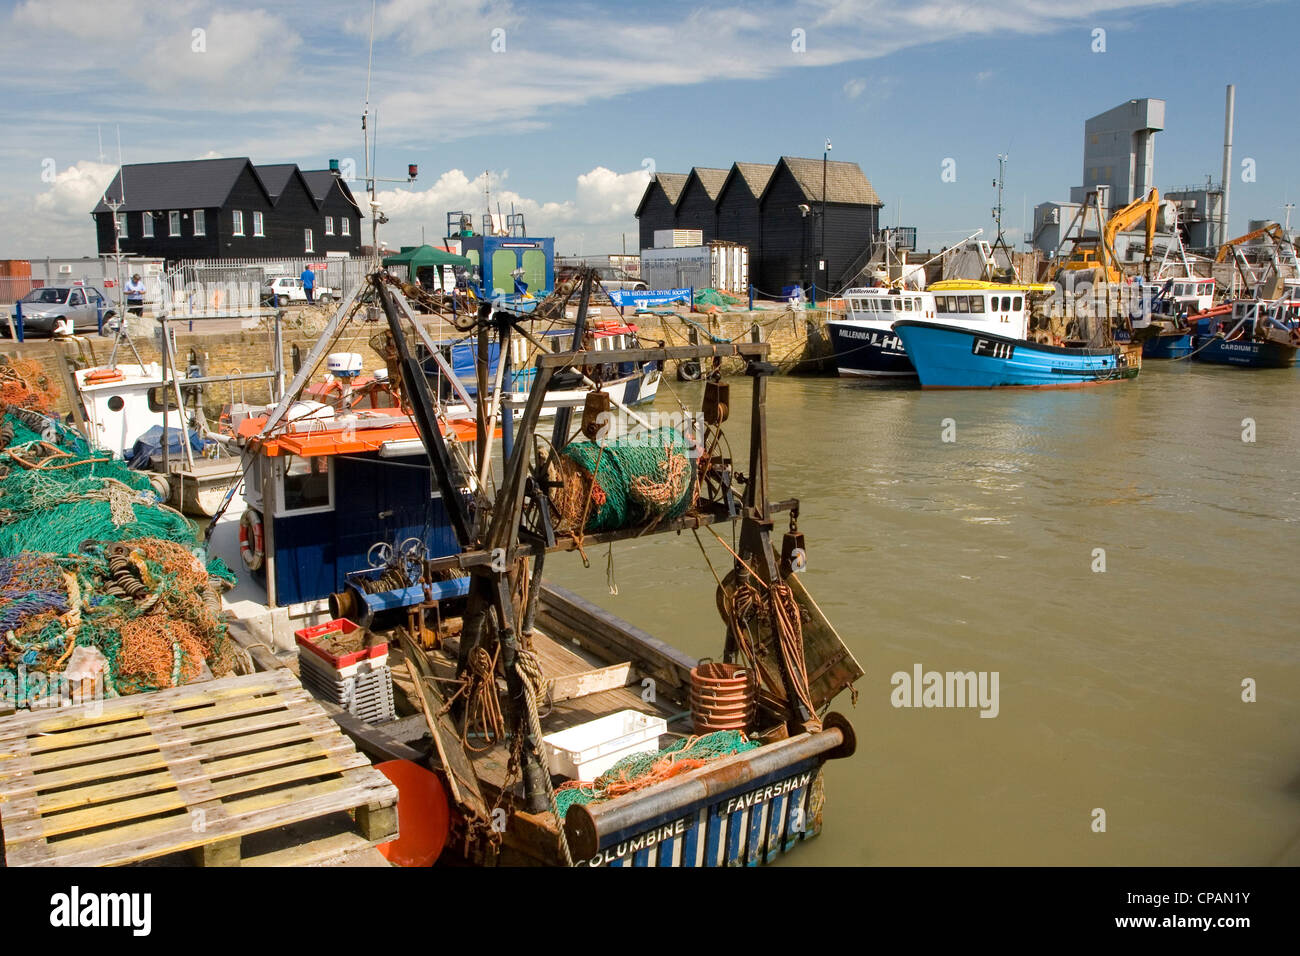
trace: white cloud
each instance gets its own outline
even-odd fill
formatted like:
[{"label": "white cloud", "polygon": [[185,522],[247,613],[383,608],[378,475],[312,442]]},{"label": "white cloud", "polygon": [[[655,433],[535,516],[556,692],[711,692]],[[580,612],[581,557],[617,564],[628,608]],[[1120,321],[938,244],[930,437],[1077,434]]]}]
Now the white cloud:
[{"label": "white cloud", "polygon": [[851,99],[856,99],[861,96],[867,87],[867,80],[860,78],[852,78],[844,83],[843,90],[847,97]]},{"label": "white cloud", "polygon": [[527,197],[505,186],[510,174],[480,174],[471,179],[460,169],[447,170],[427,189],[397,188],[378,192],[377,199],[390,222],[381,227],[380,237],[391,246],[418,242],[423,225],[426,237],[442,237],[448,211],[470,211],[477,223],[484,212],[485,175],[493,208],[524,213],[530,235],[555,235],[559,251],[571,251],[583,242],[587,250],[617,250],[621,233],[634,231],[635,221],[632,217],[649,178],[643,170],[621,173],[598,166],[576,177],[572,198],[547,201]]}]

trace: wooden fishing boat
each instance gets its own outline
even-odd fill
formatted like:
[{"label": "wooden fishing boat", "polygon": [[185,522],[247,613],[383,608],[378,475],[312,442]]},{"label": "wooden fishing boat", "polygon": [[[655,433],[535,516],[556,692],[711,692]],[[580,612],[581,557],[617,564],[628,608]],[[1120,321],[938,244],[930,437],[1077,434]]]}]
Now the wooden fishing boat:
[{"label": "wooden fishing boat", "polygon": [[[244,581],[226,599],[238,619],[233,628],[269,667],[280,665],[293,638],[348,619],[388,649],[394,712],[368,722],[340,712],[340,725],[372,759],[406,759],[436,772],[442,796],[399,796],[398,812],[422,833],[439,820],[441,858],[478,864],[715,865],[768,863],[821,830],[824,761],[853,755],[852,726],[829,708],[863,672],[797,577],[807,555],[794,500],[769,501],[765,417],[767,344],[594,348],[584,326],[589,281],[567,349],[536,349],[524,406],[491,392],[474,406],[473,420],[451,423],[434,397],[423,353],[406,342],[414,315],[388,281],[376,275],[371,287],[390,324],[380,351],[389,364],[397,406],[350,411],[348,426],[294,401],[322,355],[309,355],[278,408],[239,427],[258,522],[243,520],[243,541],[261,560],[248,577],[264,589],[261,604]],[[703,531],[718,523],[739,525],[727,572],[719,580],[719,660],[745,673],[743,718],[732,730],[714,730],[695,658],[544,580],[545,557],[668,532]],[[573,487],[616,495],[601,460],[631,468],[642,458],[659,485],[678,451],[624,434],[607,446],[589,440],[600,413],[620,406],[618,396],[599,388],[560,403],[541,436],[542,409],[566,388],[564,374],[599,383],[601,366],[641,368],[668,360],[742,359],[753,383],[749,459],[743,475],[721,449],[731,392],[715,373],[706,385],[697,452],[674,480],[671,507],[598,516],[566,496]],[[640,735],[627,757],[646,765],[636,770],[561,768],[556,734],[582,733],[630,720]],[[485,309],[476,331],[484,350],[508,356],[526,317]],[[576,447],[596,452],[592,472],[557,461]],[[793,516],[778,551],[771,537],[776,513]],[[214,549],[232,531],[228,517],[215,526]],[[623,747],[628,735],[618,732],[597,748]],[[491,466],[496,436],[502,439],[500,466]],[[322,351],[340,325],[322,331]]]}]

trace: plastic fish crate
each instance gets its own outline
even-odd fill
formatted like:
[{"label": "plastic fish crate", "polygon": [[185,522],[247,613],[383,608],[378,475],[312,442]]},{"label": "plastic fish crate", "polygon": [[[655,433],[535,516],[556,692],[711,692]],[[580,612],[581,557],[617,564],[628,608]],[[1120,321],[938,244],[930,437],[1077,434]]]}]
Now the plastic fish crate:
[{"label": "plastic fish crate", "polygon": [[396,718],[391,671],[386,662],[387,658],[364,660],[348,665],[346,674],[330,666],[314,653],[300,649],[300,678],[303,684],[317,696],[338,705],[366,722],[375,723],[391,720]]},{"label": "plastic fish crate", "polygon": [[550,771],[584,781],[591,781],[620,760],[632,754],[657,752],[659,737],[666,732],[667,720],[627,709],[545,736],[543,741],[549,746]]},{"label": "plastic fish crate", "polygon": [[[299,658],[313,657],[344,676],[357,674],[359,666],[367,662],[375,667],[387,662],[388,644],[384,642],[340,655],[334,655],[320,647],[319,642],[335,635],[349,635],[361,629],[358,625],[347,619],[335,619],[324,623],[295,631],[296,641],[300,649]],[[304,655],[304,650],[310,653]]]}]

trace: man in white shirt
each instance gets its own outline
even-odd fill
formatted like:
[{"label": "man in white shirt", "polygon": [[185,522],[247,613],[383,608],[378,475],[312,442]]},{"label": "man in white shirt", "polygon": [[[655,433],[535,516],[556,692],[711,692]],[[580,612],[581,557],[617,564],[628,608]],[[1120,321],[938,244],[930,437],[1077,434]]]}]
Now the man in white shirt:
[{"label": "man in white shirt", "polygon": [[139,274],[135,274],[125,285],[125,290],[129,313],[138,316],[143,316],[145,286]]}]

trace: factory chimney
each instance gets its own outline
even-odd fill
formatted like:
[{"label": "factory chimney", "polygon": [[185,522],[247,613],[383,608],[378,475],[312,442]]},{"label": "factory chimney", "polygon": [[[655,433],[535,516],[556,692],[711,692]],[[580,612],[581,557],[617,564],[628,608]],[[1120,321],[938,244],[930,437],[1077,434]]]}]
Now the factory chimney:
[{"label": "factory chimney", "polygon": [[1224,148],[1222,175],[1222,187],[1223,191],[1220,215],[1219,244],[1223,243],[1230,237],[1229,228],[1229,197],[1232,174],[1232,145],[1235,98],[1235,86],[1229,83],[1226,90]]}]

